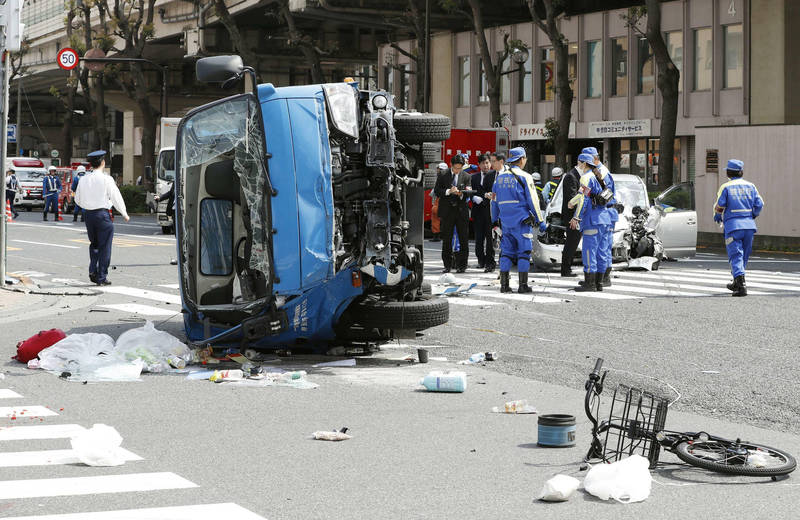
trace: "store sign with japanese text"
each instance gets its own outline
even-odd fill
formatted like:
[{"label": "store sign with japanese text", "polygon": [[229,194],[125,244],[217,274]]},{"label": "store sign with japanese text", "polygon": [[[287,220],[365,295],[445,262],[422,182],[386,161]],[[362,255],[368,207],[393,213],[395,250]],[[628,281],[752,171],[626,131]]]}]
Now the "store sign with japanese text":
[{"label": "store sign with japanese text", "polygon": [[[513,140],[547,140],[546,127],[544,124],[522,124],[520,125],[514,125],[512,129]],[[569,131],[569,138],[574,138],[576,130],[575,122],[570,122]]]},{"label": "store sign with japanese text", "polygon": [[606,138],[629,137],[649,137],[651,134],[651,119],[643,120],[624,120],[593,122],[589,123],[588,134],[588,138]]}]

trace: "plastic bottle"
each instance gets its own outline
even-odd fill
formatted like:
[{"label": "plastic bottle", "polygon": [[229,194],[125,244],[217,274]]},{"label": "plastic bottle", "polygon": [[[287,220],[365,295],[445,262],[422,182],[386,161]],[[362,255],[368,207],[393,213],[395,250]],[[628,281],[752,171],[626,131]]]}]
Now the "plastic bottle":
[{"label": "plastic bottle", "polygon": [[437,392],[465,392],[467,384],[466,374],[463,372],[450,372],[446,373],[435,371],[425,376],[420,382],[428,391]]},{"label": "plastic bottle", "polygon": [[244,379],[244,374],[242,370],[235,369],[233,370],[219,370],[215,371],[213,375],[208,380],[215,382],[220,382],[228,380],[240,380]]},{"label": "plastic bottle", "polygon": [[482,352],[471,355],[468,360],[472,363],[478,363],[482,362],[486,360],[486,354]]},{"label": "plastic bottle", "polygon": [[176,356],[173,356],[167,359],[168,364],[173,368],[178,369],[184,369],[186,366],[186,361],[180,357]]}]

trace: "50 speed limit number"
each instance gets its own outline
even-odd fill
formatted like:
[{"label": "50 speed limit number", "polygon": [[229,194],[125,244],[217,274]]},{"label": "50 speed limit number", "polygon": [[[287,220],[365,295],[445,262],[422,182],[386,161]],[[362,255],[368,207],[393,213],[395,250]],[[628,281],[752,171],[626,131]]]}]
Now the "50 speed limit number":
[{"label": "50 speed limit number", "polygon": [[74,49],[70,48],[63,48],[58,52],[57,57],[57,63],[59,67],[65,70],[71,70],[77,66],[79,62],[79,58],[78,54]]}]

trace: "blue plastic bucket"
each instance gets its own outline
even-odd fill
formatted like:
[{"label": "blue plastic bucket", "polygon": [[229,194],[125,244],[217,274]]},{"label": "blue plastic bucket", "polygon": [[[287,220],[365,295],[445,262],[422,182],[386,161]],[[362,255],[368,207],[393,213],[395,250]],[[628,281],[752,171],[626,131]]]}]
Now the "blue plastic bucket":
[{"label": "blue plastic bucket", "polygon": [[571,447],[576,445],[576,420],[574,416],[563,414],[550,414],[538,416],[538,436],[537,445],[545,447]]}]

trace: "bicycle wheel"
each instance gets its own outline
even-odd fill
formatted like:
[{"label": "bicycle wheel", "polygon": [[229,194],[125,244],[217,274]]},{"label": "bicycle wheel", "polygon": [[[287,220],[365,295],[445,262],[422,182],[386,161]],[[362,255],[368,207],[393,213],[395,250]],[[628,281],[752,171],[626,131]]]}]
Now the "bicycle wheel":
[{"label": "bicycle wheel", "polygon": [[721,440],[696,440],[689,442],[682,442],[675,447],[674,453],[683,461],[691,465],[716,472],[746,476],[777,476],[791,473],[796,468],[796,462],[793,456],[781,450],[748,442],[733,442]]}]

